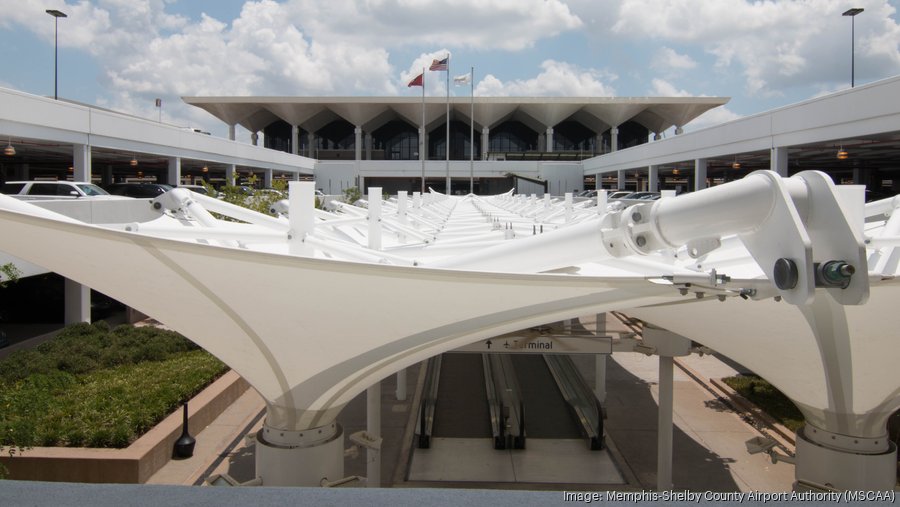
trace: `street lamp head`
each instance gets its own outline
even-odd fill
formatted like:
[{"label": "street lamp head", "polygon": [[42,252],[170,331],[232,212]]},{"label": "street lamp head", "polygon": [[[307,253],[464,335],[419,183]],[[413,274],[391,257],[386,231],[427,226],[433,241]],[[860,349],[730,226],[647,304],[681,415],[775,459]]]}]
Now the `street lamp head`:
[{"label": "street lamp head", "polygon": [[844,16],[855,16],[863,12],[865,8],[851,8],[841,14]]},{"label": "street lamp head", "polygon": [[67,16],[66,14],[58,10],[53,9],[49,9],[45,11],[45,12],[57,18],[66,18]]}]

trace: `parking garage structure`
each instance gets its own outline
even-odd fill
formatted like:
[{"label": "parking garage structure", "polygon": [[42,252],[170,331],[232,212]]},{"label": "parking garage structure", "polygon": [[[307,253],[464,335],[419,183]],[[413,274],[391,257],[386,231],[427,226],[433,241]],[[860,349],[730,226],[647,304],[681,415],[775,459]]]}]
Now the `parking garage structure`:
[{"label": "parking garage structure", "polygon": [[6,180],[58,180],[91,181],[104,185],[118,182],[135,181],[166,183],[174,186],[212,180],[224,183],[238,177],[255,175],[270,186],[274,179],[295,179],[312,174],[313,160],[215,137],[196,129],[171,125],[103,109],[61,100],[57,101],[7,89],[0,89],[0,135],[8,144],[0,160],[0,174]]},{"label": "parking garage structure", "polygon": [[900,91],[900,77],[895,77],[734,120],[720,125],[602,155],[583,162],[585,178],[594,178],[605,188],[657,191],[667,189],[683,192],[696,190],[742,178],[756,170],[771,169],[784,177],[806,170],[818,170],[829,174],[836,184],[866,185],[868,201],[893,195],[900,191],[900,108],[896,99]]}]

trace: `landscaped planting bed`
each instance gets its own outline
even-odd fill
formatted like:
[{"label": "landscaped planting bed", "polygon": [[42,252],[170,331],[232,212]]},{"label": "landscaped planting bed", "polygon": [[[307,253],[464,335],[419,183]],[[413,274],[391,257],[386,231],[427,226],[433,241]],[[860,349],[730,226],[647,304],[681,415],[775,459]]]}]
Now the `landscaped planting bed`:
[{"label": "landscaped planting bed", "polygon": [[804,418],[798,408],[783,394],[765,380],[755,375],[739,375],[722,379],[726,384],[787,428],[794,431],[804,424]]},{"label": "landscaped planting bed", "polygon": [[119,326],[112,330],[103,322],[92,324],[76,324],[65,329],[57,337],[35,349],[17,352],[0,362],[0,445],[13,447],[56,446],[124,448],[225,372],[228,367],[177,333],[152,327]]}]

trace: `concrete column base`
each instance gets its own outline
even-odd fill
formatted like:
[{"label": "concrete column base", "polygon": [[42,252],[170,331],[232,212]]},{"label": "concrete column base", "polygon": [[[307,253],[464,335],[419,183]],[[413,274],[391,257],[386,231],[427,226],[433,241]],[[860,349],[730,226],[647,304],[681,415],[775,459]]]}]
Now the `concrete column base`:
[{"label": "concrete column base", "polygon": [[880,452],[866,452],[864,444],[873,439],[844,436],[835,439],[839,444],[842,439],[849,445],[855,442],[863,447],[857,452],[853,450],[827,447],[806,436],[807,432],[829,433],[806,424],[796,434],[795,488],[831,488],[839,490],[862,491],[885,491],[893,489],[896,483],[897,463],[897,446],[885,436],[879,444],[888,449]]},{"label": "concrete column base", "polygon": [[268,427],[267,422],[257,434],[255,454],[256,474],[262,481],[263,486],[296,486],[317,487],[324,483],[344,478],[343,431],[336,421],[324,426],[298,431],[291,431]]}]

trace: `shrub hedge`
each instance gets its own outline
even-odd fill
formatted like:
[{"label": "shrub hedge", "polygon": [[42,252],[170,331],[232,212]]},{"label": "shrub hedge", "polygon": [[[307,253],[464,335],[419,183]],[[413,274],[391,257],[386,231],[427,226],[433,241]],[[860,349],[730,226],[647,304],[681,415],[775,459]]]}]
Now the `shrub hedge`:
[{"label": "shrub hedge", "polygon": [[112,330],[105,322],[69,326],[53,339],[32,350],[16,352],[0,363],[0,445],[17,447],[48,446],[125,447],[226,371],[225,365],[177,333],[150,327],[119,326]]}]

